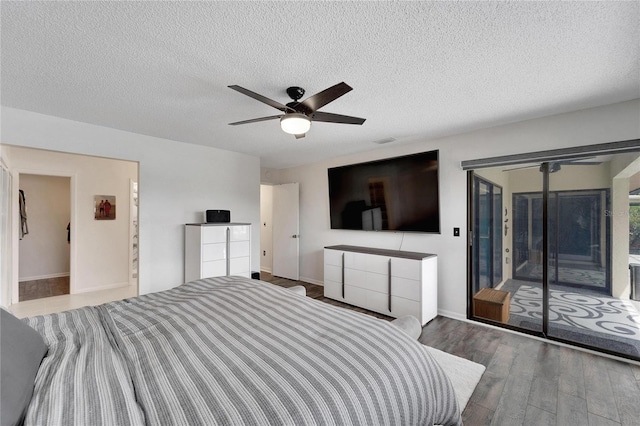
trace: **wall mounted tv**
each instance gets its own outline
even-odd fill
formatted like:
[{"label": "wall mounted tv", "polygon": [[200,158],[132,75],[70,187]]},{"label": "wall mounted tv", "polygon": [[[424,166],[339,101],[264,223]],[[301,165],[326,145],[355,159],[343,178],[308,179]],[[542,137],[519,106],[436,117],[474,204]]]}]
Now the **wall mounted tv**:
[{"label": "wall mounted tv", "polygon": [[328,168],[328,174],[331,229],[344,229],[359,230],[440,233],[438,150],[427,152],[332,168]]}]

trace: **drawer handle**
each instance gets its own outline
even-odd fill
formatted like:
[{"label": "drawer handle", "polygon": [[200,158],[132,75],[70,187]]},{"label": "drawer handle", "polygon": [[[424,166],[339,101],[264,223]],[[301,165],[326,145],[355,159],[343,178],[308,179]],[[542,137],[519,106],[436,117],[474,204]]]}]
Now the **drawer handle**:
[{"label": "drawer handle", "polygon": [[231,233],[231,229],[227,226],[226,233],[226,276],[229,276],[231,271],[230,270],[230,262],[231,252],[230,247]]},{"label": "drawer handle", "polygon": [[391,273],[391,259],[389,259],[388,264],[388,309],[391,313],[392,309],[392,303],[391,288],[392,284]]},{"label": "drawer handle", "polygon": [[344,300],[345,294],[345,263],[344,258],[345,254],[343,252],[342,255],[342,269],[341,273],[342,277],[341,276],[342,292],[342,297]]}]

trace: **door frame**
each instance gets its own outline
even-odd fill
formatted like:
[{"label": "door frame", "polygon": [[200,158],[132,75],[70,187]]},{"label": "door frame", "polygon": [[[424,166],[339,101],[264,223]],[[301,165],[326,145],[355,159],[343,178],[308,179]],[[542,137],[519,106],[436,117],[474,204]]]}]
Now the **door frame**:
[{"label": "door frame", "polygon": [[[74,294],[76,287],[77,255],[76,233],[72,230],[77,229],[76,224],[77,201],[76,190],[77,175],[73,172],[26,169],[18,168],[11,171],[14,175],[12,181],[12,194],[18,194],[21,174],[27,174],[45,176],[66,177],[70,178],[70,230],[70,267],[69,294]],[[17,196],[12,198],[12,229],[11,233],[12,237],[12,254],[11,304],[19,303],[19,233],[20,225],[19,200]]]}]

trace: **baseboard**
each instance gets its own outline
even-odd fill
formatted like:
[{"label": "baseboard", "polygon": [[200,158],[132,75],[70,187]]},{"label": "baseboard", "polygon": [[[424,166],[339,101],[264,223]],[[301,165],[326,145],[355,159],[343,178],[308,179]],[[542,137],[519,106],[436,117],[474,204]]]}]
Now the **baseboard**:
[{"label": "baseboard", "polygon": [[270,268],[262,267],[261,265],[260,270],[261,272],[265,272],[270,274],[272,273],[272,269]]},{"label": "baseboard", "polygon": [[468,321],[466,315],[462,315],[458,313],[452,311],[439,309],[438,311],[438,315],[462,321]]},{"label": "baseboard", "polygon": [[317,285],[324,286],[324,282],[312,278],[306,277],[300,277],[300,281],[306,282]]},{"label": "baseboard", "polygon": [[83,293],[99,291],[108,290],[124,287],[126,287],[130,286],[130,282],[123,282],[121,283],[116,283],[99,286],[95,286],[78,290],[79,289],[74,289],[75,291],[71,294],[79,294]]},{"label": "baseboard", "polygon": [[63,273],[58,273],[42,275],[38,276],[26,277],[19,278],[19,282],[24,282],[38,280],[57,278],[66,277],[70,276],[70,272],[61,272]]}]

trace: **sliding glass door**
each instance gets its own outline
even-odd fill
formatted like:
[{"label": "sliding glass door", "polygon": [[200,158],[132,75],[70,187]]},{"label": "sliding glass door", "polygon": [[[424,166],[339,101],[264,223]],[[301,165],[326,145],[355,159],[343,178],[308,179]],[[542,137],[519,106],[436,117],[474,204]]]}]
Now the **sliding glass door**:
[{"label": "sliding glass door", "polygon": [[471,172],[470,222],[471,231],[469,303],[472,318],[552,339],[630,358],[640,360],[640,192],[640,148],[634,153],[573,157],[569,160],[543,162],[479,169]]},{"label": "sliding glass door", "polygon": [[548,336],[605,351],[619,353],[633,357],[640,357],[640,322],[639,305],[630,298],[630,277],[629,273],[630,257],[630,177],[636,174],[628,161],[636,157],[624,155],[601,158],[586,158],[556,163],[549,174],[549,198],[554,201],[548,205],[549,240],[548,245]]}]

